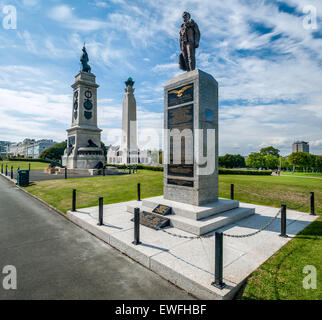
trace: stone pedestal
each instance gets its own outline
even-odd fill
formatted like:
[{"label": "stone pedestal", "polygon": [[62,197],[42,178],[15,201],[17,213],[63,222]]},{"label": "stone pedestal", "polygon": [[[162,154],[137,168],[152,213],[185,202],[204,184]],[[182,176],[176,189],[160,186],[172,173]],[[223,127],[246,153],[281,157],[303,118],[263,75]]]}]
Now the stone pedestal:
[{"label": "stone pedestal", "polygon": [[164,122],[165,134],[165,153],[164,162],[165,166],[164,175],[164,199],[190,204],[197,206],[217,201],[218,199],[218,83],[211,75],[197,69],[193,71],[185,73],[169,81],[166,85],[164,90],[165,104],[165,118]]},{"label": "stone pedestal", "polygon": [[150,214],[156,221],[165,214],[158,209],[162,207],[172,214],[166,216],[171,226],[196,235],[203,235],[245,218],[255,213],[253,208],[239,207],[239,201],[224,199],[218,199],[218,84],[212,76],[200,70],[195,70],[179,76],[169,81],[165,87],[165,120],[164,124],[165,130],[164,167],[164,196],[145,199],[133,206],[128,206],[127,211],[133,213],[137,206],[144,215]]},{"label": "stone pedestal", "polygon": [[71,128],[67,130],[68,139],[67,140],[67,147],[62,158],[62,164],[69,169],[92,169],[103,166],[105,161],[104,153],[100,146],[101,136],[101,130],[97,126],[97,90],[98,86],[95,81],[95,74],[84,72],[80,72],[75,78],[75,83],[71,86],[74,90],[73,95],[73,101],[72,124]]}]

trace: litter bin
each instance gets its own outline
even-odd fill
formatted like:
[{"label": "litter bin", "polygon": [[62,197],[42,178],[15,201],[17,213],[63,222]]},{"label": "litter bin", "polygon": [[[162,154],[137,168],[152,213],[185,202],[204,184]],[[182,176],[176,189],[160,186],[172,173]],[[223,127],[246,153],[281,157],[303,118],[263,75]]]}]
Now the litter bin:
[{"label": "litter bin", "polygon": [[17,179],[17,184],[18,186],[25,187],[29,185],[29,170],[18,170]]}]

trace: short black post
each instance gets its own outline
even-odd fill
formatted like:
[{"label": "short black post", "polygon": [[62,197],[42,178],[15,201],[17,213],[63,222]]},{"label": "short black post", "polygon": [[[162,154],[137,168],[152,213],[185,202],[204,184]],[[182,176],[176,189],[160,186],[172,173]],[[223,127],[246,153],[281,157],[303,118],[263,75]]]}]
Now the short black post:
[{"label": "short black post", "polygon": [[139,182],[137,185],[137,191],[138,201],[141,201],[141,186]]},{"label": "short black post", "polygon": [[1,169],[1,174],[3,174],[3,164],[2,162]]},{"label": "short black post", "polygon": [[231,184],[231,191],[230,189],[231,193],[231,200],[234,200],[234,184]]},{"label": "short black post", "polygon": [[223,233],[219,232],[216,232],[215,235],[215,281],[211,284],[219,289],[223,289],[225,287],[225,283],[223,281]]},{"label": "short black post", "polygon": [[73,189],[72,198],[72,212],[75,212],[76,210],[76,189]]},{"label": "short black post", "polygon": [[29,172],[31,168],[31,164],[29,162]]},{"label": "short black post", "polygon": [[10,174],[10,178],[13,179],[13,166],[11,166]]},{"label": "short black post", "polygon": [[8,170],[7,165],[6,163],[5,173],[6,177],[8,174]]},{"label": "short black post", "polygon": [[96,225],[102,226],[103,224],[103,197],[99,197],[99,211],[98,224]]},{"label": "short black post", "polygon": [[310,215],[316,215],[315,212],[315,201],[314,192],[311,192],[310,195],[310,203],[311,211]]},{"label": "short black post", "polygon": [[283,204],[281,206],[281,232],[280,237],[288,238],[286,237],[288,237],[286,233],[286,219],[287,221],[286,212],[286,206],[287,205]]},{"label": "short black post", "polygon": [[65,167],[65,179],[67,179],[67,167]]},{"label": "short black post", "polygon": [[138,245],[141,244],[140,239],[140,210],[139,208],[135,208],[134,213],[134,241],[132,242],[134,245]]}]

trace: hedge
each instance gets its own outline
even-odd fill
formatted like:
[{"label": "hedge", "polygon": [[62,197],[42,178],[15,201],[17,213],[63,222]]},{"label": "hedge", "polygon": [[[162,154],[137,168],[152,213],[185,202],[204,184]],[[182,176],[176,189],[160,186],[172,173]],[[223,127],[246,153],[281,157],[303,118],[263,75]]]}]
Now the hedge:
[{"label": "hedge", "polygon": [[[227,169],[219,169],[219,174],[225,174],[234,175],[232,174],[239,175],[271,175],[273,171],[267,170],[247,170]],[[163,171],[163,167],[159,167],[143,165],[137,165],[137,170],[138,169],[150,170],[155,171]],[[125,169],[131,167],[136,167],[135,165],[129,165],[129,166],[122,164],[124,165],[112,164],[107,164],[107,166],[111,166],[115,167],[119,169]]]},{"label": "hedge", "polygon": [[268,170],[247,170],[229,169],[219,169],[219,174],[239,175],[271,175],[272,173],[272,171]]},{"label": "hedge", "polygon": [[33,162],[38,162],[47,163],[51,163],[51,161],[37,158],[7,158],[6,162],[7,161],[16,161]]},{"label": "hedge", "polygon": [[119,169],[133,168],[137,167],[137,169],[149,170],[154,171],[163,171],[163,167],[159,167],[144,165],[125,165],[111,164],[107,164],[105,165],[115,167]]}]

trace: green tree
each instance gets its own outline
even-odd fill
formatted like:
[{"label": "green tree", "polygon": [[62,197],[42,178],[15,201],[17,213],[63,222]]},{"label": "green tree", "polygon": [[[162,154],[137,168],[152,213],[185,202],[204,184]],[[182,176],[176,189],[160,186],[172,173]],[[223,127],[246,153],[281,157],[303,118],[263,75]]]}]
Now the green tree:
[{"label": "green tree", "polygon": [[64,153],[65,148],[66,150],[67,143],[66,141],[55,144],[54,146],[53,146],[42,151],[39,157],[42,159],[48,159],[56,161],[61,161],[61,158]]},{"label": "green tree", "polygon": [[276,156],[269,154],[265,156],[265,165],[266,169],[271,169],[273,170],[278,168],[279,164],[279,158]]},{"label": "green tree", "polygon": [[107,156],[107,149],[104,143],[101,141],[101,148],[103,149],[105,160]]},{"label": "green tree", "polygon": [[257,169],[261,168],[265,168],[265,156],[261,153],[253,153],[249,155],[246,161],[247,166],[253,168],[257,168]]},{"label": "green tree", "polygon": [[220,156],[219,159],[219,165],[220,167],[229,168],[241,168],[246,166],[244,157],[238,154],[239,155],[235,155],[227,154],[224,156]]},{"label": "green tree", "polygon": [[267,155],[272,155],[278,157],[279,157],[279,154],[280,150],[273,147],[274,146],[271,146],[267,147],[260,149],[260,153],[261,153],[266,156]]},{"label": "green tree", "polygon": [[315,170],[319,171],[317,172],[322,172],[322,156],[316,156],[315,166]]},{"label": "green tree", "polygon": [[280,157],[279,162],[281,165],[281,169],[284,170],[289,170],[291,167],[291,165],[286,157]]},{"label": "green tree", "polygon": [[300,169],[309,168],[312,161],[310,154],[303,152],[294,152],[289,156],[288,161],[294,166]]}]

